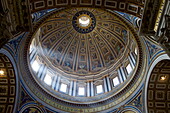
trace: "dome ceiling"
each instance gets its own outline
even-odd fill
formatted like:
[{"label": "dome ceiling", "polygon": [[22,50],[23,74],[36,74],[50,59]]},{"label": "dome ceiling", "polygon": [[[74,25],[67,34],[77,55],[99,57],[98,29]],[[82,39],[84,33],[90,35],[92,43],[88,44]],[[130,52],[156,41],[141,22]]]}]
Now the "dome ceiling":
[{"label": "dome ceiling", "polygon": [[37,23],[34,28],[34,32],[28,36],[32,38],[27,38],[27,41],[29,41],[29,53],[27,49],[28,64],[30,71],[30,77],[33,77],[34,83],[41,90],[45,91],[48,96],[50,95],[56,99],[61,102],[64,98],[64,102],[72,103],[77,104],[77,102],[82,104],[93,104],[117,98],[121,95],[123,95],[124,90],[126,90],[126,86],[130,89],[129,85],[135,83],[133,78],[140,69],[139,63],[141,62],[140,57],[141,50],[139,50],[140,46],[140,42],[132,27],[123,19],[117,13],[99,9],[95,8],[74,8],[70,9],[66,9],[52,12]]},{"label": "dome ceiling", "polygon": [[[60,72],[64,72],[68,74],[83,76],[98,74],[105,70],[113,67],[117,62],[121,60],[123,54],[128,45],[128,29],[122,24],[120,20],[105,11],[95,9],[81,8],[76,8],[74,9],[62,11],[49,19],[41,26],[39,39],[40,43],[40,48],[39,53],[43,59],[51,68]],[[87,15],[90,20],[90,26],[85,27],[81,27],[78,22],[82,15]]]}]

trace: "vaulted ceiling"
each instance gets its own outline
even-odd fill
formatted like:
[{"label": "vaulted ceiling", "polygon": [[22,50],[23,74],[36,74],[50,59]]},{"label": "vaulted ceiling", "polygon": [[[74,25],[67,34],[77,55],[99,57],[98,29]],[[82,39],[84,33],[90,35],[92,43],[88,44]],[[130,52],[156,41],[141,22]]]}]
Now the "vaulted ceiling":
[{"label": "vaulted ceiling", "polygon": [[148,92],[147,96],[148,112],[149,113],[169,113],[170,111],[170,80],[170,60],[162,60],[164,61],[160,61],[154,68],[151,74],[149,81],[148,88],[147,92]]}]

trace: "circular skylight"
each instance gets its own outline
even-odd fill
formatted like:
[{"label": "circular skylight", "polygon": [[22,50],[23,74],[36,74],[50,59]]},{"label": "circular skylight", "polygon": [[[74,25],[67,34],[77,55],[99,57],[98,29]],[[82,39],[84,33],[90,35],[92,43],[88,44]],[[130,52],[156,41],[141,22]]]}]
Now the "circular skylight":
[{"label": "circular skylight", "polygon": [[87,27],[90,23],[90,18],[86,15],[84,15],[79,18],[79,22],[80,26],[85,27]]},{"label": "circular skylight", "polygon": [[84,34],[89,33],[95,28],[96,24],[96,19],[93,13],[87,10],[80,10],[82,11],[78,11],[77,14],[76,12],[72,18],[72,24],[75,30],[80,33]]}]

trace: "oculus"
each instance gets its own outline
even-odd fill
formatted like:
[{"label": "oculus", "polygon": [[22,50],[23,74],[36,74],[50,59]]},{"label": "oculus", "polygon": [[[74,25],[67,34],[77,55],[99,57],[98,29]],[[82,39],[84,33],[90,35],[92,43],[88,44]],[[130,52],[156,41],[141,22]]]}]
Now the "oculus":
[{"label": "oculus", "polygon": [[87,15],[82,15],[78,20],[80,26],[83,27],[87,27],[90,23],[90,17]]},{"label": "oculus", "polygon": [[78,12],[73,16],[72,22],[74,29],[80,33],[84,33],[82,34],[88,33],[92,31],[93,31],[94,27],[95,29],[96,23],[96,19],[92,12],[86,11],[87,10],[83,10]]}]

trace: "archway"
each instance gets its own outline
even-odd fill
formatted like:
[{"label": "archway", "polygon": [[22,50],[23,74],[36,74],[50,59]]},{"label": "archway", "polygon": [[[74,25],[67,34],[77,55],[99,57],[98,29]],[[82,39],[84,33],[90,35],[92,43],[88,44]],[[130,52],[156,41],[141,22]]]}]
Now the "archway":
[{"label": "archway", "polygon": [[165,113],[170,112],[168,109],[170,106],[170,79],[169,81],[170,73],[170,60],[163,60],[156,64],[156,65],[153,69],[150,76],[148,84],[147,93],[147,105],[148,113],[152,113],[154,112],[161,113]]},{"label": "archway", "polygon": [[12,113],[14,110],[15,109],[16,95],[17,88],[16,87],[16,79],[15,70],[12,63],[9,58],[5,55],[1,53],[0,54],[0,112],[3,113]]}]

